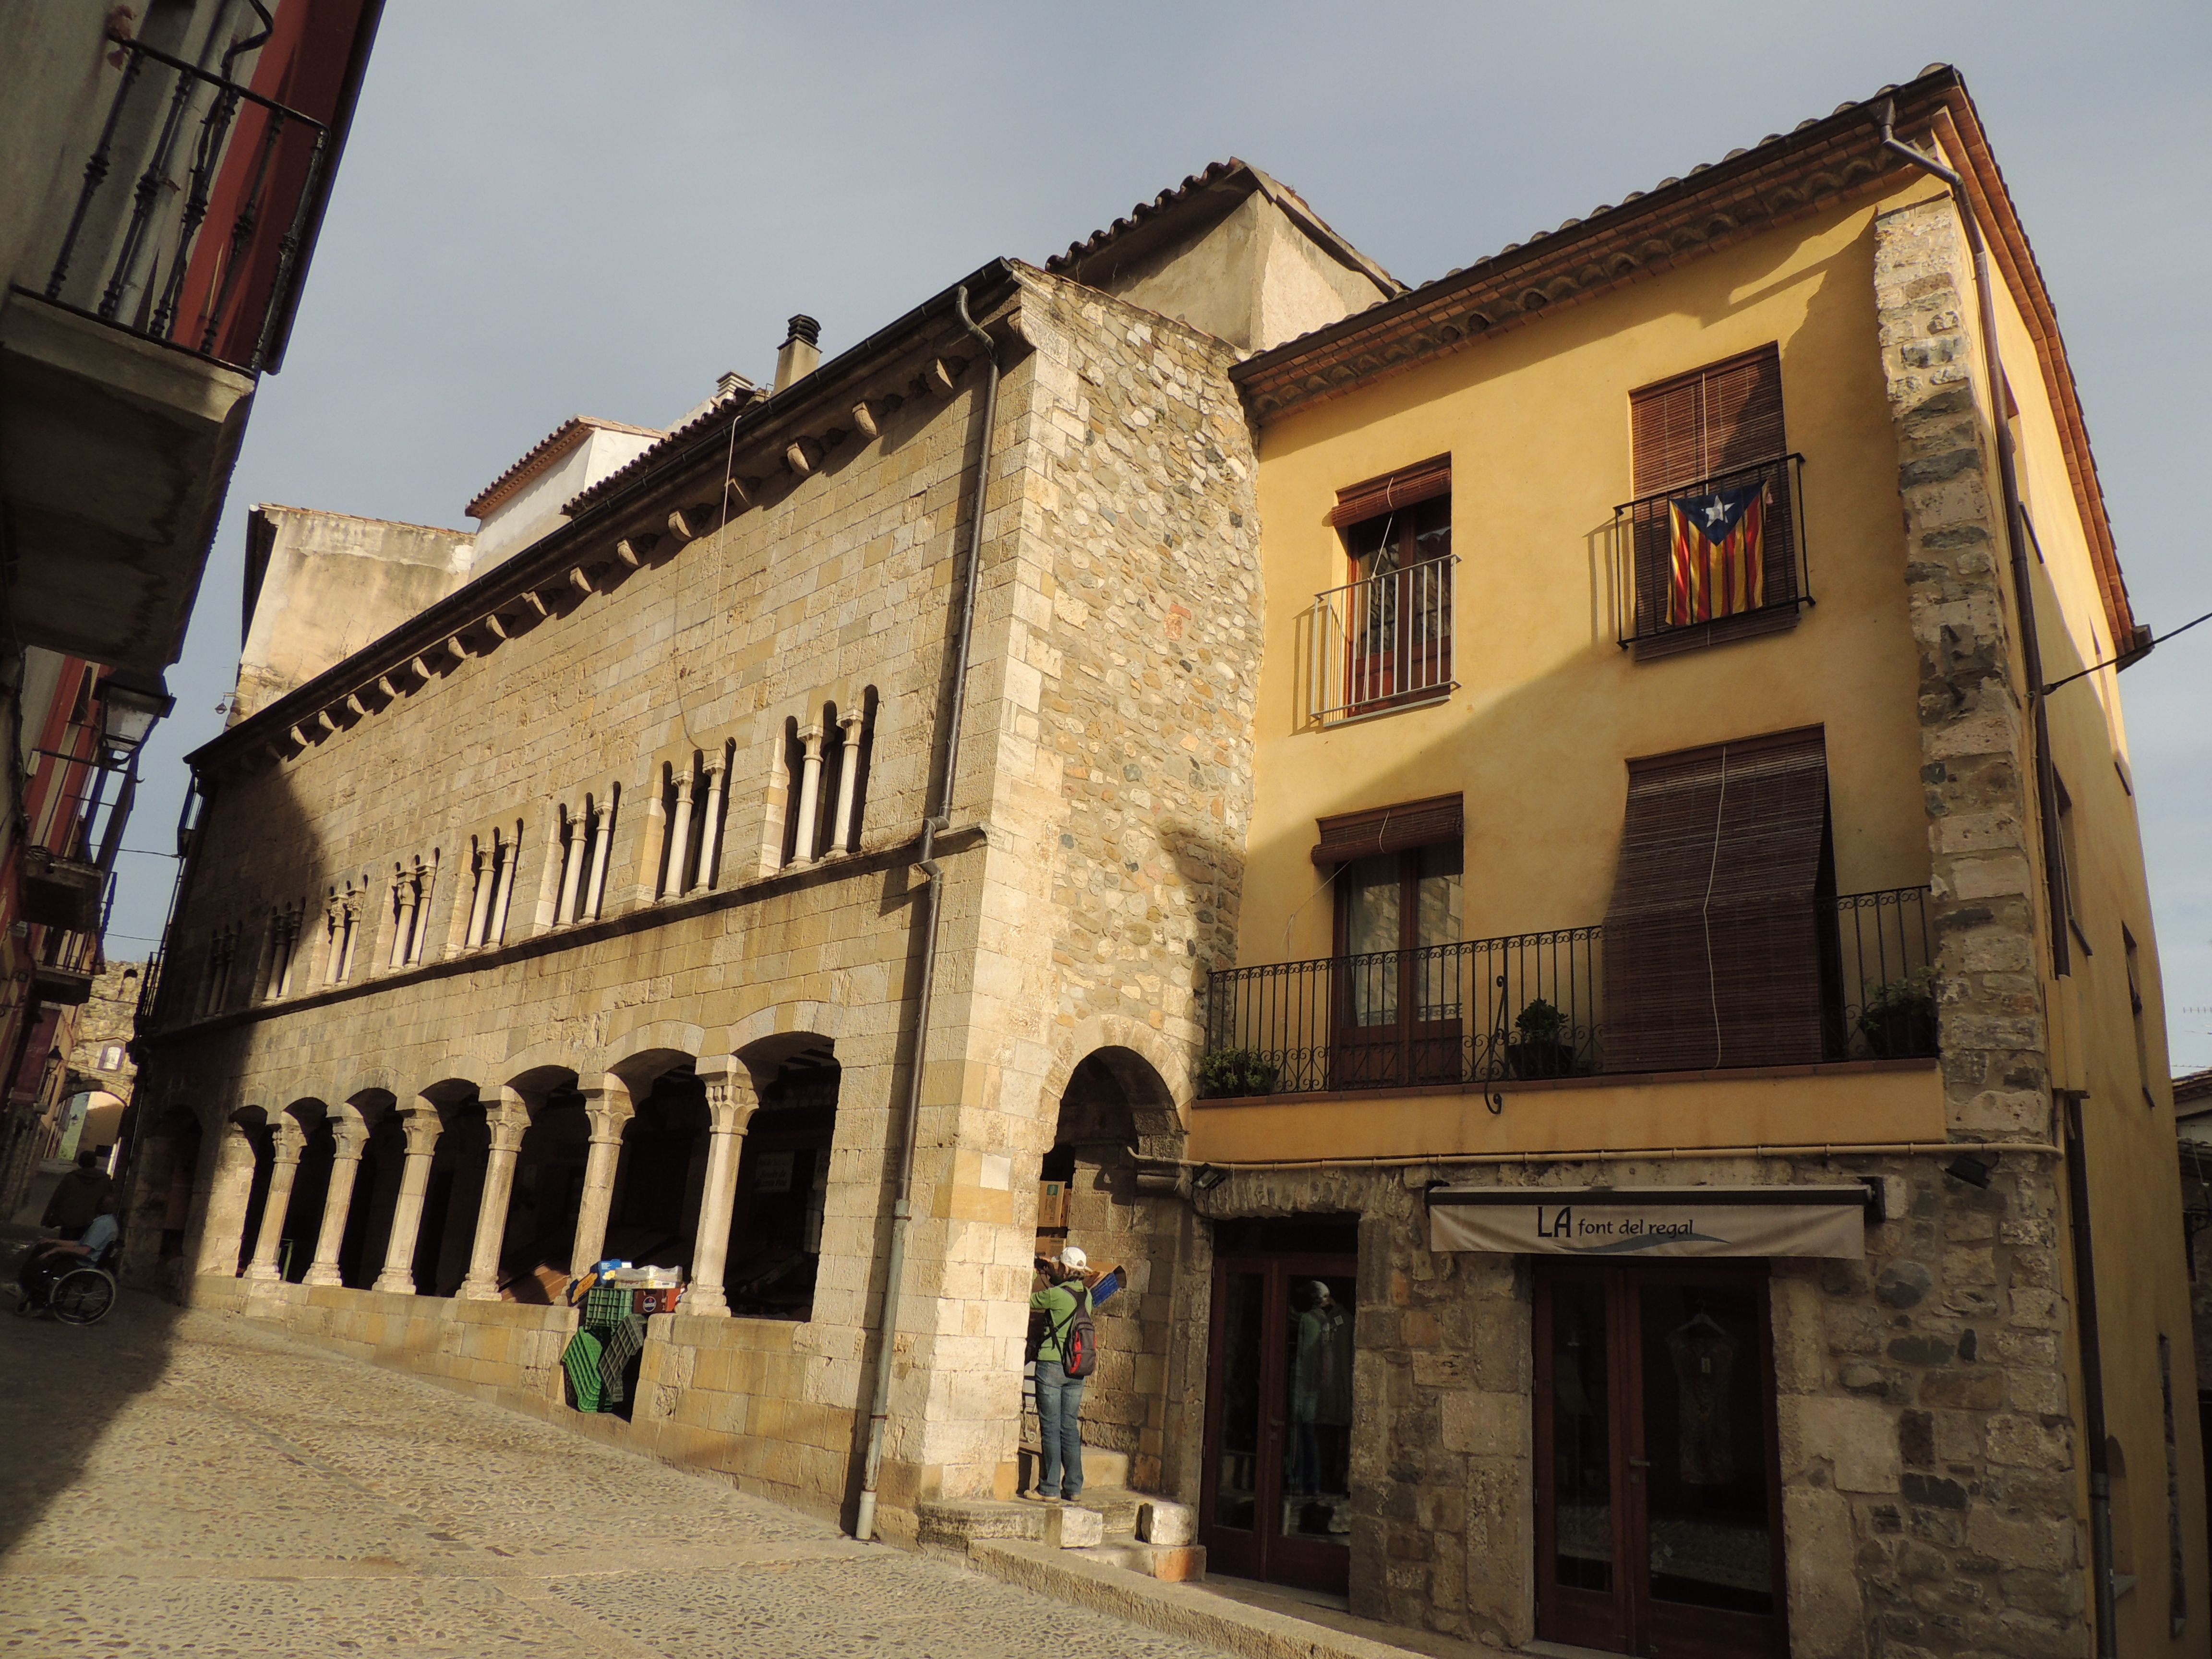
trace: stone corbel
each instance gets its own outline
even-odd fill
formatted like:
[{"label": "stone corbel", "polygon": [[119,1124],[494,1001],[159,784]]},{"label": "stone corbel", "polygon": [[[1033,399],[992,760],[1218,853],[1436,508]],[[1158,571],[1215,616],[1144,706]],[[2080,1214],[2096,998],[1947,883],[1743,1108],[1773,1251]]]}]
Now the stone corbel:
[{"label": "stone corbel", "polygon": [[732,512],[742,512],[752,506],[760,482],[757,478],[733,476],[726,481],[725,490],[726,499]]},{"label": "stone corbel", "polygon": [[921,381],[926,390],[939,397],[950,397],[956,388],[960,371],[965,365],[949,362],[944,358],[933,358],[922,372]]},{"label": "stone corbel", "polygon": [[568,583],[580,595],[588,596],[595,592],[595,586],[592,579],[581,567],[570,568],[567,576]]},{"label": "stone corbel", "polygon": [[880,435],[879,425],[874,410],[867,400],[860,400],[853,405],[849,413],[854,427],[866,439],[873,440]]},{"label": "stone corbel", "polygon": [[811,438],[799,437],[787,445],[784,453],[785,464],[793,474],[803,478],[810,476],[819,465],[824,452],[820,441]]}]

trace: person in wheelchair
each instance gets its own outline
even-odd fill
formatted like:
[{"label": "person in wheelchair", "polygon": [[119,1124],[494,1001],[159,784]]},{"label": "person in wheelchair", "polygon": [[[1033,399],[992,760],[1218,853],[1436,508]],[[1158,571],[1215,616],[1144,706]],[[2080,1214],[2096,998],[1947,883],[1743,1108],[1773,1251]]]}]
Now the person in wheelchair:
[{"label": "person in wheelchair", "polygon": [[88,1224],[80,1240],[47,1240],[33,1247],[19,1270],[17,1312],[27,1315],[50,1310],[71,1323],[91,1323],[106,1314],[115,1297],[114,1280],[106,1269],[118,1243],[119,1229],[113,1213],[103,1211]]}]

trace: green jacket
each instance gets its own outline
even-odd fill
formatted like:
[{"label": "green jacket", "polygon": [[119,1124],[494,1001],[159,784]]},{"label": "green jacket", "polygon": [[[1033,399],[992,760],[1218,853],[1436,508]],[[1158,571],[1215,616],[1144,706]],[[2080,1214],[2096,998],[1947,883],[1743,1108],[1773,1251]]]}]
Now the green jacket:
[{"label": "green jacket", "polygon": [[1037,1360],[1064,1363],[1063,1338],[1072,1323],[1079,1295],[1083,1304],[1087,1306],[1091,1292],[1076,1279],[1031,1292],[1030,1309],[1045,1312],[1048,1327],[1037,1351]]}]

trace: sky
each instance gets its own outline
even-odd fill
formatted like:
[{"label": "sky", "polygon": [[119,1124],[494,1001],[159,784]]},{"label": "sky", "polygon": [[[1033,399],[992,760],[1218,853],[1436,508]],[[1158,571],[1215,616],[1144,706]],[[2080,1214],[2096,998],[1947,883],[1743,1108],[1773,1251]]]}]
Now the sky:
[{"label": "sky", "polygon": [[[767,381],[790,313],[815,315],[831,356],[1000,253],[1039,261],[1216,159],[1237,155],[1291,184],[1342,234],[1407,282],[1421,282],[1945,61],[1963,70],[2057,303],[2137,617],[2162,632],[2212,608],[2199,491],[2212,436],[2212,202],[2211,5],[2163,3],[1608,3],[982,5],[585,3],[567,0],[390,0],[282,373],[263,381],[180,665],[168,671],[179,708],[151,738],[108,943],[116,959],[150,951],[168,908],[185,752],[219,731],[239,652],[245,511],[260,501],[465,527],[464,502],[573,412],[662,427],[707,397],[726,369]],[[2177,1072],[2212,1063],[2212,623],[2129,670],[2122,683]]]}]

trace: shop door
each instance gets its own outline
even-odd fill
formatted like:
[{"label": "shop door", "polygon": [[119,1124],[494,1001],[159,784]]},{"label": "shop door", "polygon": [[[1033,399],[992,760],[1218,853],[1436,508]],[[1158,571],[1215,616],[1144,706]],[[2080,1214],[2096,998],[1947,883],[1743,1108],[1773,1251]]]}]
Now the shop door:
[{"label": "shop door", "polygon": [[1206,1479],[1201,1498],[1201,1522],[1210,1570],[1230,1576],[1292,1583],[1340,1595],[1349,1589],[1349,1480],[1356,1260],[1337,1255],[1229,1255],[1217,1258],[1208,1379]]},{"label": "shop door", "polygon": [[1662,1659],[1762,1659],[1787,1653],[1768,1287],[1763,1267],[1610,1266],[1538,1262],[1535,1293],[1538,1635],[1548,1640]]}]

